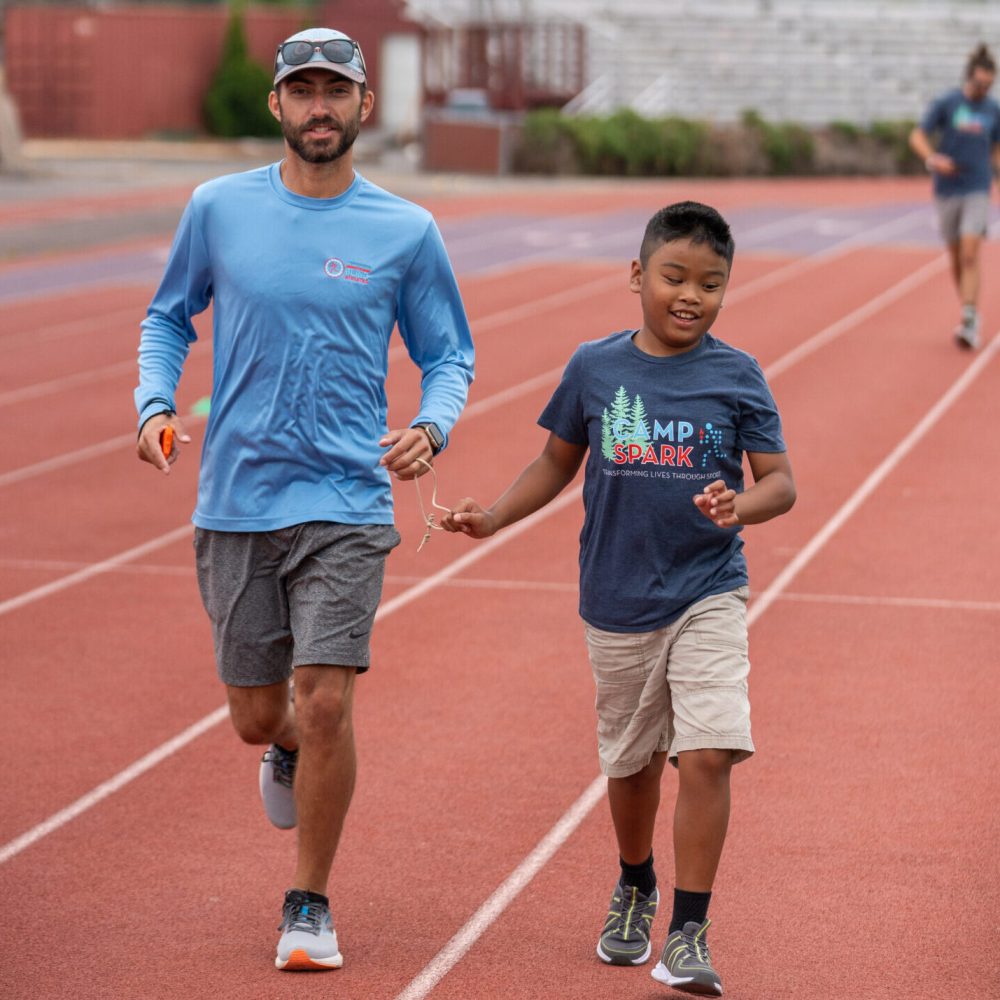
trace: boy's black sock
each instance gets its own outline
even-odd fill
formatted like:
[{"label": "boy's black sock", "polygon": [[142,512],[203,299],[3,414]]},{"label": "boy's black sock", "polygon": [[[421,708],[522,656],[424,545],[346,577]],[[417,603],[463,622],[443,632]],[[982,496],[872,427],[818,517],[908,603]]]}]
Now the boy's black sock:
[{"label": "boy's black sock", "polygon": [[712,892],[692,892],[675,888],[673,912],[668,933],[672,933],[676,930],[682,930],[686,922],[693,921],[700,925],[705,921]]},{"label": "boy's black sock", "polygon": [[656,887],[656,878],[653,866],[653,856],[652,851],[647,860],[639,865],[630,865],[620,858],[620,865],[622,873],[621,880],[622,884],[636,887],[641,894],[648,897]]}]

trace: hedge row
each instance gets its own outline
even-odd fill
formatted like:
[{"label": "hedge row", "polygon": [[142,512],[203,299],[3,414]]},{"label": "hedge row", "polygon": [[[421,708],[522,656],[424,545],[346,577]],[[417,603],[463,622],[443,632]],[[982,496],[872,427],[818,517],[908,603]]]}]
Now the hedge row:
[{"label": "hedge row", "polygon": [[795,123],[769,123],[756,111],[747,111],[739,124],[719,125],[676,117],[648,119],[626,108],[608,116],[567,117],[555,109],[542,109],[526,115],[513,163],[517,172],[630,176],[713,176],[917,173],[923,168],[906,144],[913,122],[877,122],[867,128],[839,122],[822,129],[810,129]]}]

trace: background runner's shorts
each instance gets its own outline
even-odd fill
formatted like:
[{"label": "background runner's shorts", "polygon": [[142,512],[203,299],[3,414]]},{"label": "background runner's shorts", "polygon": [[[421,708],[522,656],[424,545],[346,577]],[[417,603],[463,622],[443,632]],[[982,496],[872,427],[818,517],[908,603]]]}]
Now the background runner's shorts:
[{"label": "background runner's shorts", "polygon": [[749,671],[746,612],[749,588],[742,588],[705,598],[688,608],[676,621],[656,631],[641,633],[614,633],[585,624],[585,635],[597,691],[598,749],[602,772],[611,777],[626,777],[644,768],[656,751],[667,751],[674,766],[679,752],[698,749],[732,749],[734,764],[753,755],[747,682]]},{"label": "background runner's shorts", "polygon": [[962,236],[975,236],[982,237],[987,234],[990,218],[990,192],[976,192],[968,194],[935,198],[937,207],[941,234],[946,243],[957,243]]},{"label": "background runner's shorts", "polygon": [[369,638],[382,589],[386,556],[401,540],[393,525],[354,525],[325,522],[310,522],[268,532],[226,532],[196,528],[194,540],[198,583],[212,626],[218,673],[225,685],[258,687],[288,679],[296,665],[350,665],[363,673],[370,664]]}]

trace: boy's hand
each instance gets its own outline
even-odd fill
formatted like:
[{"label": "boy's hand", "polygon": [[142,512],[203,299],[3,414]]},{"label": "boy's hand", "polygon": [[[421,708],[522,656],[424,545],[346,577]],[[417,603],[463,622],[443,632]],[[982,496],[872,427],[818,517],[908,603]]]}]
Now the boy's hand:
[{"label": "boy's hand", "polygon": [[441,525],[445,530],[451,532],[464,533],[474,538],[485,538],[494,534],[496,530],[495,520],[492,514],[484,509],[475,501],[470,498],[463,498],[454,509],[442,518]]},{"label": "boy's hand", "polygon": [[693,498],[694,502],[701,512],[720,528],[732,527],[740,523],[738,514],[735,509],[736,492],[726,487],[724,481],[718,480],[706,486],[701,494],[697,494]]}]

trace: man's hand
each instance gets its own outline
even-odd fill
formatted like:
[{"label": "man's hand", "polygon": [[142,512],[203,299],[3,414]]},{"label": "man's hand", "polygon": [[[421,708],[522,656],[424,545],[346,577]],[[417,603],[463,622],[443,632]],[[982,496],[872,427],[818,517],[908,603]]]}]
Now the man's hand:
[{"label": "man's hand", "polygon": [[[401,430],[390,430],[379,442],[380,446],[390,449],[380,458],[380,464],[401,480],[411,480],[425,474],[433,459],[433,452],[428,436],[422,428],[417,427]],[[422,464],[421,459],[428,464]]]},{"label": "man's hand", "polygon": [[[161,413],[150,417],[142,426],[136,446],[138,458],[153,465],[168,475],[170,471],[170,467],[179,457],[179,444],[190,444],[191,438],[185,431],[181,422],[176,415]],[[161,447],[161,434],[168,425],[173,431],[173,444],[169,454],[165,456]]]},{"label": "man's hand", "polygon": [[953,159],[945,154],[934,152],[925,159],[925,166],[929,172],[950,176],[958,173],[958,169]]},{"label": "man's hand", "polygon": [[480,506],[477,502],[470,498],[463,498],[452,511],[442,518],[441,525],[444,530],[455,533],[464,533],[474,538],[487,538],[496,532],[495,520],[492,514]]},{"label": "man's hand", "polygon": [[736,492],[727,488],[723,480],[716,480],[705,487],[702,493],[694,496],[693,501],[702,513],[720,528],[733,527],[741,522],[735,510]]}]

